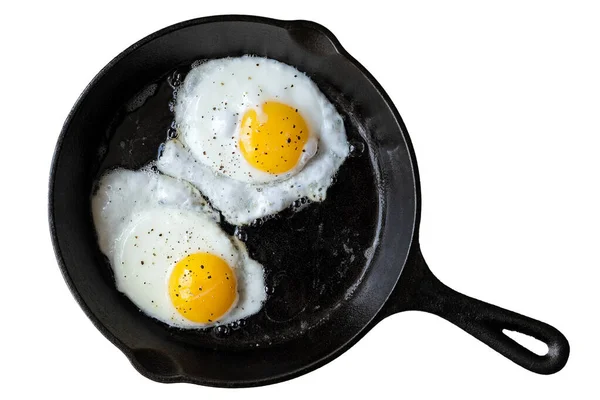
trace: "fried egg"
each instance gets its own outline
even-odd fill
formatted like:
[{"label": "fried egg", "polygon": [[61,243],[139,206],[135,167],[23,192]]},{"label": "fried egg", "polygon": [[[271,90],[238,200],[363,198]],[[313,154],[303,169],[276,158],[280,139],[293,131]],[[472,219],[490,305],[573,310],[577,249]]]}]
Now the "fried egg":
[{"label": "fried egg", "polygon": [[349,147],[342,118],[310,78],[289,65],[266,58],[245,56],[207,61],[192,69],[176,93],[175,118],[179,138],[166,143],[156,165],[165,174],[189,181],[199,189],[231,224],[241,225],[249,223],[256,219],[277,213],[302,197],[315,201],[323,201],[335,174],[348,155]]},{"label": "fried egg", "polygon": [[103,175],[92,198],[92,212],[101,251],[107,256],[113,271],[117,289],[123,293],[146,314],[174,327],[196,329],[237,321],[257,313],[266,299],[265,281],[262,265],[251,259],[243,243],[227,235],[218,225],[219,217],[197,190],[187,183],[144,169],[137,171],[117,169]]}]

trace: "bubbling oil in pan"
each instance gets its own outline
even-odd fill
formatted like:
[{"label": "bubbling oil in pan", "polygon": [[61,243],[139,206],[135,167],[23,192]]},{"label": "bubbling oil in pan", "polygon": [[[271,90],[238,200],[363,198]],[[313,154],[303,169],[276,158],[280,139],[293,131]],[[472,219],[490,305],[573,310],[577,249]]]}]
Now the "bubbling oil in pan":
[{"label": "bubbling oil in pan", "polygon": [[[379,209],[376,181],[376,163],[368,150],[366,130],[359,119],[357,107],[334,88],[315,77],[311,77],[343,117],[351,152],[336,175],[334,184],[328,189],[326,200],[320,203],[311,203],[304,199],[296,201],[292,206],[273,217],[269,217],[243,227],[236,227],[224,221],[220,225],[229,235],[235,235],[246,243],[250,256],[265,267],[267,300],[260,312],[246,319],[230,324],[202,330],[183,330],[169,327],[156,320],[174,338],[188,344],[223,348],[242,349],[252,346],[271,346],[292,339],[324,321],[353,291],[360,282],[376,241],[377,224]],[[184,79],[190,67],[175,69],[158,81],[151,82],[122,106],[108,132],[106,142],[99,152],[97,179],[107,170],[117,167],[137,169],[155,160],[162,143],[176,135],[173,111],[173,93]],[[106,260],[106,279],[112,279],[110,266]]]}]

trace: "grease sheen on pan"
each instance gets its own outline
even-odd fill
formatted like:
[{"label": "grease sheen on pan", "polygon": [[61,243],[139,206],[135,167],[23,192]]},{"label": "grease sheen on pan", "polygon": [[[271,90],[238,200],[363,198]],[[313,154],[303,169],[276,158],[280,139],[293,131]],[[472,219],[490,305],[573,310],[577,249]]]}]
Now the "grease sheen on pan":
[{"label": "grease sheen on pan", "polygon": [[189,181],[202,191],[230,223],[246,224],[256,219],[277,213],[300,198],[306,197],[314,201],[323,200],[335,174],[347,156],[349,148],[342,118],[310,78],[293,67],[271,59],[246,56],[207,61],[192,69],[176,93],[175,118],[178,128],[179,138],[166,143],[156,165],[162,172]]},{"label": "grease sheen on pan", "polygon": [[202,328],[236,321],[254,314],[260,310],[266,297],[263,267],[250,258],[242,242],[225,234],[218,225],[219,215],[214,212],[195,188],[184,182],[144,169],[137,171],[118,169],[106,174],[102,177],[92,198],[92,212],[101,251],[108,257],[113,270],[117,288],[145,313],[169,325],[182,328]]}]

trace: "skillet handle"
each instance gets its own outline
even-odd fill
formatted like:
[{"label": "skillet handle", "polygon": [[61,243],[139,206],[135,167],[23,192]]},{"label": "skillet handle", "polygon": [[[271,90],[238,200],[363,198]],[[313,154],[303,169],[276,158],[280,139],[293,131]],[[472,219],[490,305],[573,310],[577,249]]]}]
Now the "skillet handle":
[{"label": "skillet handle", "polygon": [[[412,254],[394,292],[396,298],[388,303],[390,307],[385,314],[409,310],[423,311],[437,315],[456,325],[512,361],[526,369],[539,374],[553,374],[562,369],[568,360],[570,349],[569,343],[563,334],[550,325],[522,315],[481,301],[462,294],[446,286],[435,277],[427,265],[418,247]],[[548,353],[542,356],[535,354],[503,333],[503,329],[519,332],[533,337],[545,343],[548,347]]]}]

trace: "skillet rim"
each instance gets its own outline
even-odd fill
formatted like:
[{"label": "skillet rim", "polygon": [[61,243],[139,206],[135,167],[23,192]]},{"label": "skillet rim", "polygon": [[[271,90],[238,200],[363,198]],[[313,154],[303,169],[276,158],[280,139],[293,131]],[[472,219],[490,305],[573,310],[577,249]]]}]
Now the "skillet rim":
[{"label": "skillet rim", "polygon": [[[421,210],[421,202],[420,181],[415,152],[406,127],[394,103],[381,85],[368,70],[346,51],[337,38],[329,29],[318,23],[307,20],[283,20],[259,16],[235,14],[225,14],[190,19],[173,24],[144,37],[122,51],[101,69],[86,86],[73,105],[62,127],[56,143],[51,163],[48,191],[48,215],[51,239],[56,259],[62,275],[71,293],[87,317],[102,334],[125,355],[138,372],[149,379],[162,383],[188,383],[206,386],[234,388],[263,386],[277,383],[292,379],[310,372],[332,361],[350,348],[386,316],[382,312],[397,286],[411,253],[418,244],[418,238]],[[68,273],[58,241],[54,213],[54,188],[56,177],[56,171],[64,140],[71,124],[81,104],[107,72],[123,59],[139,48],[163,36],[187,27],[216,22],[249,22],[280,27],[288,30],[292,27],[311,28],[328,39],[338,53],[357,68],[364,77],[371,83],[388,107],[402,135],[405,142],[413,178],[413,194],[414,206],[410,239],[406,256],[398,273],[393,286],[378,310],[364,326],[349,340],[318,360],[304,365],[293,371],[261,379],[228,381],[192,377],[183,372],[172,376],[165,376],[151,372],[138,362],[132,349],[126,345],[108,330],[90,309],[83,299]]]}]

